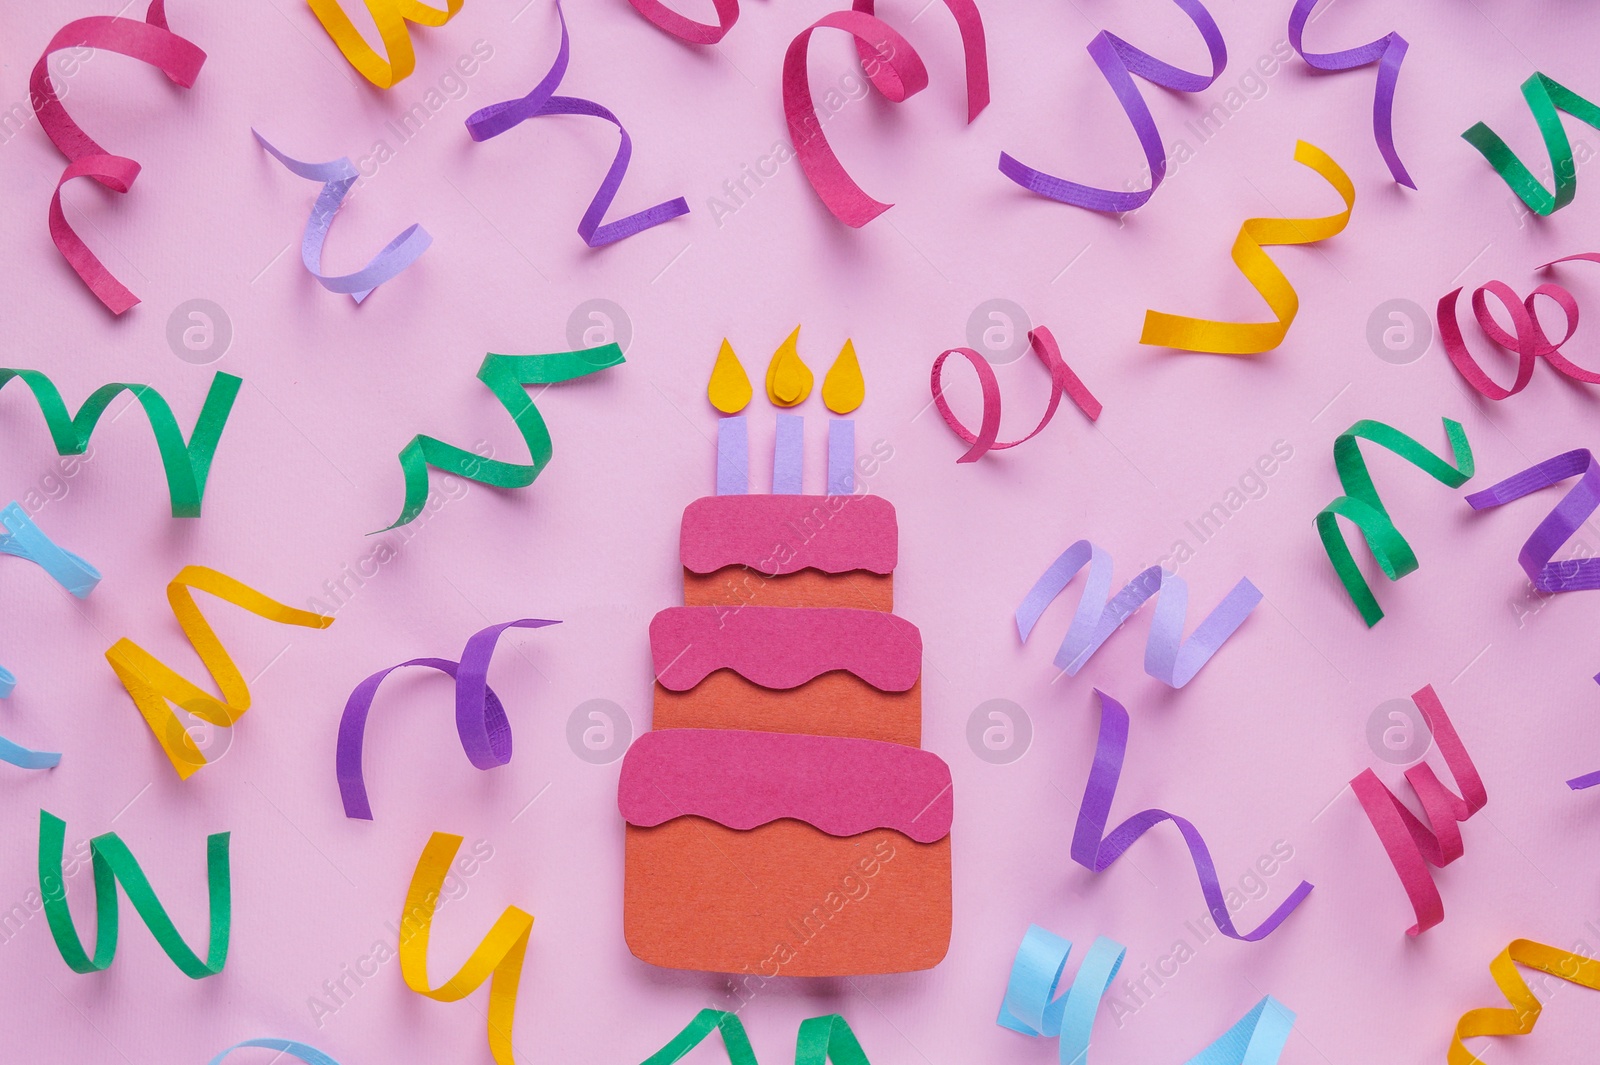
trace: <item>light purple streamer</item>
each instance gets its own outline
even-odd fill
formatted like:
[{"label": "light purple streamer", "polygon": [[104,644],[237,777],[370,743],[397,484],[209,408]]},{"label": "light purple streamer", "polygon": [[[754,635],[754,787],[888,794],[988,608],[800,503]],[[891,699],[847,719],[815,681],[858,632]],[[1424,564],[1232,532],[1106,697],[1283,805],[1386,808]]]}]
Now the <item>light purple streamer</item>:
[{"label": "light purple streamer", "polygon": [[1194,23],[1208,47],[1212,70],[1209,76],[1190,72],[1168,65],[1106,30],[1099,33],[1086,48],[1111,87],[1137,135],[1149,166],[1151,185],[1146,191],[1122,192],[1083,185],[1039,171],[1002,152],[999,163],[1000,171],[1019,185],[1047,198],[1100,212],[1117,213],[1133,210],[1145,204],[1164,180],[1167,166],[1166,152],[1152,114],[1133,80],[1133,74],[1168,90],[1190,93],[1200,92],[1212,85],[1224,70],[1227,62],[1226,46],[1216,22],[1200,0],[1172,0]]},{"label": "light purple streamer", "polygon": [[829,421],[827,495],[849,495],[854,493],[855,428],[853,419],[836,419]]},{"label": "light purple streamer", "polygon": [[1307,52],[1303,45],[1303,32],[1319,0],[1297,0],[1289,16],[1288,37],[1293,48],[1311,68],[1325,72],[1340,72],[1377,63],[1379,67],[1373,105],[1373,130],[1378,148],[1396,182],[1413,190],[1417,187],[1399,158],[1394,142],[1392,125],[1394,98],[1402,63],[1409,43],[1395,31],[1364,45],[1338,52],[1326,53]]},{"label": "light purple streamer", "polygon": [[717,456],[717,495],[741,495],[749,493],[749,461],[748,428],[746,417],[739,416],[721,418],[718,423]]},{"label": "light purple streamer", "polygon": [[801,494],[803,486],[803,428],[804,420],[802,416],[778,413],[774,453],[773,494]]},{"label": "light purple streamer", "polygon": [[1271,934],[1313,889],[1313,885],[1303,880],[1255,930],[1241,934],[1233,925],[1212,857],[1196,827],[1184,818],[1158,809],[1147,809],[1129,818],[1106,834],[1106,827],[1122,769],[1128,740],[1129,714],[1118,701],[1096,688],[1101,710],[1099,733],[1093,764],[1082,801],[1071,846],[1072,860],[1095,873],[1103,872],[1133,845],[1146,831],[1167,820],[1179,829],[1189,850],[1211,916],[1222,934],[1239,941],[1256,942]]},{"label": "light purple streamer", "polygon": [[325,289],[338,293],[349,293],[358,305],[379,285],[405,271],[432,243],[431,235],[418,224],[413,224],[399,234],[360,270],[346,275],[323,274],[321,264],[323,248],[332,223],[359,174],[348,156],[324,163],[306,163],[288,156],[277,149],[253,128],[252,133],[260,145],[297,176],[324,183],[311,212],[302,236],[302,263]]},{"label": "light purple streamer", "polygon": [[1186,685],[1248,617],[1263,596],[1247,578],[1241,578],[1223,600],[1197,626],[1186,642],[1181,636],[1187,613],[1187,582],[1155,565],[1142,571],[1108,602],[1113,569],[1112,556],[1087,540],[1079,540],[1060,555],[1031,588],[1014,614],[1021,641],[1026,642],[1044,610],[1059,596],[1087,563],[1089,573],[1072,622],[1054,658],[1055,665],[1072,677],[1116,630],[1151,597],[1160,596],[1147,641],[1145,667],[1146,673],[1176,689]]},{"label": "light purple streamer", "polygon": [[690,212],[688,204],[681,196],[609,223],[601,224],[619,189],[631,158],[631,139],[617,117],[605,107],[586,99],[554,95],[567,70],[570,51],[568,30],[559,0],[556,5],[561,31],[560,49],[552,67],[528,95],[484,107],[466,118],[466,127],[474,142],[490,139],[529,119],[553,115],[574,115],[600,118],[616,126],[621,137],[617,154],[577,227],[580,236],[591,249],[611,244]]},{"label": "light purple streamer", "polygon": [[1600,467],[1589,450],[1579,449],[1560,454],[1466,497],[1474,511],[1499,506],[1578,475],[1580,479],[1526,539],[1517,560],[1537,590],[1548,592],[1600,589],[1600,558],[1594,557],[1556,562],[1551,559],[1600,506]]}]

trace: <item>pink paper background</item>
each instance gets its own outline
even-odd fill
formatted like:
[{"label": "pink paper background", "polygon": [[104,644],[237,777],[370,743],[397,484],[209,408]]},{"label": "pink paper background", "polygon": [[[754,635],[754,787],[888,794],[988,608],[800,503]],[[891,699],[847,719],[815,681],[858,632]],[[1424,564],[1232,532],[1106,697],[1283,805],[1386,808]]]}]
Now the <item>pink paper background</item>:
[{"label": "pink paper background", "polygon": [[[895,209],[859,233],[833,223],[791,163],[719,222],[706,203],[783,138],[778,69],[790,38],[836,4],[752,1],[723,46],[695,51],[653,30],[621,0],[572,3],[573,64],[562,91],[596,99],[623,116],[636,145],[619,210],[686,194],[694,214],[607,249],[588,251],[572,231],[616,145],[610,126],[584,119],[544,119],[477,146],[459,124],[476,107],[526,91],[548,67],[557,39],[548,4],[472,0],[447,28],[417,31],[417,74],[385,94],[358,79],[301,3],[170,4],[171,24],[211,56],[191,92],[124,58],[98,54],[68,80],[67,106],[91,133],[147,168],[128,197],[73,185],[68,216],[144,304],[112,321],[50,246],[45,210],[62,162],[26,111],[26,74],[54,29],[112,4],[55,0],[6,10],[0,102],[15,101],[0,149],[7,362],[47,370],[73,404],[110,379],[154,383],[190,426],[214,368],[244,377],[198,522],[170,519],[155,449],[138,413],[100,428],[91,461],[63,482],[33,403],[12,389],[0,405],[0,500],[53,494],[35,520],[107,575],[81,607],[20,562],[0,562],[7,621],[0,658],[22,678],[0,721],[12,739],[65,752],[54,772],[0,772],[0,911],[34,891],[38,807],[66,818],[69,843],[112,829],[127,840],[192,943],[201,940],[205,833],[233,831],[235,940],[225,973],[196,984],[173,969],[127,907],[117,963],[97,977],[66,970],[39,915],[5,926],[0,961],[6,1057],[20,1061],[192,1063],[253,1035],[308,1039],[346,1064],[487,1060],[480,994],[453,1006],[412,995],[390,962],[318,1028],[307,1000],[390,935],[415,860],[432,829],[488,841],[494,853],[437,919],[431,972],[442,981],[508,903],[537,914],[517,1015],[518,1061],[641,1062],[702,1007],[734,1007],[726,978],[656,970],[631,958],[622,940],[617,764],[589,765],[568,750],[566,719],[583,700],[609,698],[648,725],[648,618],[679,599],[678,516],[712,486],[714,420],[703,385],[724,334],[755,376],[794,323],[818,377],[849,335],[869,376],[858,439],[894,447],[873,488],[897,504],[903,536],[896,605],[926,639],[926,746],[949,760],[956,780],[956,924],[948,960],[920,976],[767,984],[742,1011],[764,1063],[788,1060],[800,1018],[842,1010],[877,1064],[1054,1060],[1055,1048],[992,1024],[1013,950],[1030,920],[1084,944],[1101,932],[1127,943],[1129,976],[1164,957],[1205,907],[1180,840],[1163,829],[1098,878],[1067,861],[1068,840],[1095,733],[1094,684],[1129,704],[1135,731],[1115,817],[1157,804],[1195,820],[1231,884],[1280,839],[1295,855],[1238,919],[1251,927],[1303,876],[1318,888],[1279,933],[1257,946],[1212,939],[1119,1028],[1106,1004],[1096,1035],[1097,1062],[1180,1061],[1199,1050],[1268,991],[1300,1013],[1284,1063],[1437,1062],[1462,1011],[1500,1002],[1484,968],[1510,938],[1600,943],[1593,797],[1561,783],[1600,764],[1594,594],[1533,598],[1513,556],[1554,495],[1473,517],[1456,492],[1381,454],[1372,463],[1383,497],[1423,561],[1420,572],[1377,591],[1390,617],[1368,633],[1331,574],[1310,519],[1336,492],[1331,439],[1358,417],[1381,418],[1440,448],[1442,414],[1465,422],[1486,484],[1563,449],[1594,445],[1595,396],[1541,368],[1527,392],[1493,409],[1467,395],[1437,346],[1409,366],[1380,361],[1364,339],[1372,308],[1498,277],[1526,292],[1546,258],[1591,249],[1600,197],[1585,169],[1576,203],[1551,220],[1529,219],[1458,132],[1483,117],[1529,160],[1544,156],[1516,85],[1536,68],[1592,97],[1598,13],[1579,3],[1340,4],[1311,25],[1317,48],[1349,47],[1396,28],[1410,40],[1395,125],[1420,193],[1393,187],[1370,139],[1372,71],[1325,78],[1269,62],[1289,6],[1214,0],[1233,62],[1214,88],[1191,99],[1146,89],[1164,136],[1194,153],[1127,225],[1026,195],[994,170],[999,150],[1071,177],[1119,186],[1140,171],[1134,139],[1082,47],[1101,24],[1192,68],[1204,54],[1178,10],[1156,3],[986,4],[995,104],[967,129],[957,36],[942,6],[886,0],[881,11],[923,51],[933,85],[905,105],[852,101],[826,128],[852,175]],[[1181,571],[1204,607],[1247,573],[1268,600],[1191,686],[1175,694],[1141,673],[1147,610],[1070,680],[1049,665],[1070,612],[1058,604],[1031,645],[1018,647],[1009,611],[1055,551],[1084,536],[1113,551],[1120,580],[1160,557],[1280,439],[1294,455]],[[163,598],[164,582],[187,563],[211,565],[298,606],[340,579],[353,591],[330,631],[289,630],[222,606],[209,611],[256,699],[221,762],[180,784],[100,654],[125,633],[197,676]],[[484,353],[563,350],[573,308],[597,296],[623,306],[633,329],[627,365],[541,395],[557,458],[531,491],[460,490],[361,586],[342,574],[370,555],[402,498],[395,451],[419,430],[517,460],[522,442],[474,373]],[[1446,923],[1412,942],[1405,896],[1344,781],[1377,761],[1365,738],[1372,709],[1433,682],[1488,783],[1490,806],[1465,826],[1466,857],[1440,875]],[[992,297],[1012,298],[1053,331],[1106,412],[1093,428],[1069,407],[1037,441],[972,466],[928,405],[927,367]],[[1287,343],[1258,360],[1176,354],[1136,345],[1143,308],[1251,319],[1261,306],[1226,258],[1244,216],[1329,214],[1337,197],[1290,157],[1297,136],[1326,148],[1353,176],[1360,196],[1347,232],[1317,247],[1274,251],[1304,301]],[[444,677],[396,678],[379,695],[366,751],[375,823],[342,817],[332,767],[343,698],[365,674],[409,656],[452,654],[482,624],[519,616],[564,618],[560,628],[506,634],[492,674],[517,733],[513,764],[478,774],[457,749]],[[327,266],[351,270],[409,222],[422,221],[436,245],[360,308],[315,286],[294,248],[315,191],[254,146],[250,125],[305,160],[398,148],[337,219]],[[1569,1060],[1600,1035],[1592,994],[1563,988],[1530,1038],[1492,1050],[1496,1061]],[[167,345],[168,313],[194,296],[225,307],[235,339],[213,368],[186,364]],[[1021,761],[991,766],[967,747],[968,715],[993,697],[1020,703],[1036,734]],[[493,54],[403,147],[388,128],[480,40]],[[1030,427],[1043,398],[1032,360],[1001,368],[1008,438]],[[853,66],[844,35],[823,34],[812,51],[818,94]],[[1186,128],[1232,87],[1247,101],[1203,144]],[[808,488],[823,486],[821,406],[808,403]],[[1600,276],[1581,264],[1561,274],[1592,308]],[[755,454],[770,448],[771,410],[755,404]],[[86,926],[91,879],[80,871],[68,894]],[[954,403],[975,424],[975,388],[959,388]],[[1585,159],[1600,134],[1569,122]]]}]

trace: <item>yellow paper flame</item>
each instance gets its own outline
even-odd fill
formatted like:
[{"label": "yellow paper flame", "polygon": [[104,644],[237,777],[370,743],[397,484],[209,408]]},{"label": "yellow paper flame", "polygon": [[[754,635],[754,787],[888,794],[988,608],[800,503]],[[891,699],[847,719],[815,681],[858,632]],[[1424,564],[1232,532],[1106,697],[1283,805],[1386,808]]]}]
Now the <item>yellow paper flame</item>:
[{"label": "yellow paper flame", "polygon": [[752,386],[746,372],[728,341],[724,337],[708,383],[707,395],[710,401],[717,410],[725,414],[734,414],[742,410],[749,402],[753,394]]},{"label": "yellow paper flame", "polygon": [[793,407],[803,402],[810,394],[814,379],[812,371],[800,358],[797,348],[797,340],[800,327],[798,325],[777,350],[768,365],[766,377],[766,389],[769,400],[775,405],[781,407]]},{"label": "yellow paper flame", "polygon": [[852,341],[847,339],[839,354],[825,376],[821,392],[824,403],[829,410],[837,414],[844,415],[856,410],[864,400],[865,385],[859,362]]}]

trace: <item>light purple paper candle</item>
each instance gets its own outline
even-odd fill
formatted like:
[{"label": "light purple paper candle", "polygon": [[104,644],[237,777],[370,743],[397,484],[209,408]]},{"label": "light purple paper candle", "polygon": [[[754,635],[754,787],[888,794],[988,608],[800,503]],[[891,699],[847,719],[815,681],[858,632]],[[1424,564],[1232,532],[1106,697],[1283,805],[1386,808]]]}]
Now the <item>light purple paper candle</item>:
[{"label": "light purple paper candle", "polygon": [[849,418],[836,418],[829,422],[827,464],[827,495],[848,495],[853,493],[854,486],[855,439],[854,420]]},{"label": "light purple paper candle", "polygon": [[749,457],[747,419],[742,415],[723,417],[718,423],[717,458],[717,495],[749,494]]},{"label": "light purple paper candle", "polygon": [[774,456],[773,494],[801,494],[803,479],[803,428],[804,420],[802,416],[779,413],[777,417],[777,427]]}]

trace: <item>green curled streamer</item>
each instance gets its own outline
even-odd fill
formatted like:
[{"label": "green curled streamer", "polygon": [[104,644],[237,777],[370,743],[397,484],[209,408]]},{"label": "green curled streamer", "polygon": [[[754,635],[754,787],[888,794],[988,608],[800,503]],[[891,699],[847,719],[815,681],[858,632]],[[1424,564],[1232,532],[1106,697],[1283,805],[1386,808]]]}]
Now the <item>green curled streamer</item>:
[{"label": "green curled streamer", "polygon": [[1595,128],[1600,130],[1600,107],[1561,85],[1542,73],[1536,72],[1522,84],[1521,90],[1543,138],[1551,162],[1555,187],[1552,195],[1500,138],[1481,120],[1461,135],[1486,158],[1498,174],[1533,213],[1546,217],[1570,203],[1575,196],[1576,170],[1569,140],[1559,114],[1564,112]]},{"label": "green curled streamer", "polygon": [[209,835],[207,846],[207,873],[210,902],[210,932],[206,958],[202,960],[185,943],[131,852],[115,832],[105,833],[90,840],[95,889],[96,943],[92,958],[83,948],[66,901],[61,865],[65,841],[65,822],[41,808],[38,865],[41,896],[48,923],[59,952],[72,970],[79,973],[101,972],[109,967],[117,949],[119,925],[118,882],[164,952],[184,974],[195,980],[221,973],[227,958],[231,933],[231,882],[228,832]]},{"label": "green curled streamer", "polygon": [[0,367],[0,390],[14,379],[21,379],[30,389],[42,413],[59,455],[83,455],[95,428],[111,401],[124,390],[132,393],[145,412],[153,430],[167,479],[173,517],[200,517],[202,499],[216,447],[242,382],[238,376],[216,372],[194,428],[187,441],[168,403],[151,385],[112,383],[98,388],[86,399],[75,416],[70,414],[56,386],[40,371]]},{"label": "green curled streamer", "polygon": [[1461,424],[1448,418],[1442,419],[1456,465],[1452,466],[1413,438],[1384,423],[1361,419],[1334,440],[1334,461],[1344,494],[1322,509],[1314,520],[1326,552],[1344,587],[1370,628],[1385,615],[1357,566],[1338,524],[1340,515],[1356,525],[1385,575],[1393,582],[1419,568],[1415,553],[1396,527],[1377,494],[1358,444],[1362,437],[1389,450],[1449,487],[1458,487],[1473,476],[1475,468],[1471,448]]},{"label": "green curled streamer", "polygon": [[[732,1065],[759,1065],[742,1023],[734,1013],[706,1008],[701,1010],[682,1031],[641,1065],[673,1065],[694,1049],[715,1031],[721,1034],[727,1058]],[[830,1061],[836,1065],[871,1065],[845,1020],[840,1015],[831,1014],[804,1020],[800,1026],[796,1050],[796,1065],[823,1065]]]},{"label": "green curled streamer", "polygon": [[428,498],[428,467],[496,488],[517,488],[530,486],[550,461],[554,448],[545,420],[522,386],[560,383],[589,375],[624,362],[622,351],[616,342],[576,351],[526,355],[487,354],[476,375],[487,386],[511,416],[530,451],[530,464],[511,463],[487,458],[419,433],[398,453],[406,484],[404,508],[399,518],[382,533],[409,523],[420,514]]}]

